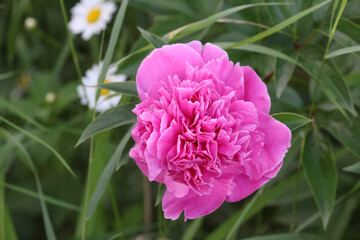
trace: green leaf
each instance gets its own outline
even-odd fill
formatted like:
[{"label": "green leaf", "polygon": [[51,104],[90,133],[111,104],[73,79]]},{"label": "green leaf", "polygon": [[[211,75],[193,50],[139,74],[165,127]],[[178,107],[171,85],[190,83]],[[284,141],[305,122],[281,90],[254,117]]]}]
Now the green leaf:
[{"label": "green leaf", "polygon": [[201,226],[204,219],[204,217],[196,219],[195,220],[191,222],[191,223],[186,230],[182,238],[180,239],[185,240],[191,240],[195,238]]},{"label": "green leaf", "polygon": [[124,82],[117,82],[102,84],[98,86],[99,88],[108,90],[133,96],[138,96],[136,82],[134,81],[128,81]]},{"label": "green leaf", "polygon": [[317,131],[319,130],[314,130],[314,132],[310,132],[306,138],[301,154],[301,158],[303,162],[306,178],[309,184],[320,212],[322,219],[324,230],[326,228],[331,216],[333,209],[335,200],[337,180],[337,173],[333,154],[331,144],[326,140]]},{"label": "green leaf", "polygon": [[360,158],[360,149],[359,145],[360,141],[360,115],[350,118],[350,122],[346,119],[338,112],[334,112],[330,114],[322,114],[317,117],[316,121],[319,127],[324,129],[340,142],[346,147],[352,151],[356,156]]},{"label": "green leaf", "polygon": [[162,200],[163,195],[165,194],[166,186],[162,183],[158,183],[158,188],[156,197],[154,206],[155,206],[159,205]]},{"label": "green leaf", "polygon": [[13,104],[12,104],[9,102],[4,98],[0,96],[0,104],[1,106],[6,108],[9,111],[13,113],[23,119],[27,122],[31,124],[41,130],[45,130],[45,127],[43,126],[31,117],[29,116],[19,109]]},{"label": "green leaf", "polygon": [[283,123],[289,127],[291,131],[293,131],[300,127],[301,127],[311,122],[312,122],[312,120],[305,117],[304,116],[293,113],[276,113],[271,115],[277,120]]},{"label": "green leaf", "polygon": [[352,173],[356,173],[360,174],[360,162],[353,164],[342,169],[345,171],[352,172]]},{"label": "green leaf", "polygon": [[98,83],[103,83],[105,79],[111,61],[114,53],[115,51],[116,44],[119,38],[119,35],[122,27],[123,21],[128,3],[128,0],[122,0],[121,5],[117,14],[112,30],[110,37],[109,43],[107,49],[104,59],[100,75],[98,81]]},{"label": "green leaf", "polygon": [[[280,183],[276,186],[265,191],[261,194],[248,212],[243,218],[243,222],[253,216],[265,207],[267,203],[275,199],[285,192],[293,188],[296,182],[301,175],[296,174],[291,177]],[[244,208],[239,210],[228,219],[215,229],[210,235],[206,237],[206,240],[213,240],[224,239],[236,222],[240,218],[244,211]],[[237,227],[241,227],[240,223]]]},{"label": "green leaf", "polygon": [[6,206],[5,205],[4,212],[5,214],[4,218],[5,226],[6,226],[5,231],[5,239],[8,240],[16,240],[18,239],[16,235],[15,229],[10,215],[8,210]]},{"label": "green leaf", "polygon": [[295,64],[290,62],[284,62],[283,60],[279,59],[276,62],[275,76],[274,79],[275,79],[276,93],[277,98],[280,98],[282,93],[285,89],[290,79],[293,74],[295,68]]},{"label": "green leaf", "polygon": [[168,44],[165,40],[158,36],[143,29],[139,27],[138,28],[143,38],[150,43],[153,47],[157,48],[161,48],[163,45],[167,45]]},{"label": "green leaf", "polygon": [[19,150],[21,154],[20,155],[25,162],[27,162],[27,165],[30,166],[30,169],[34,175],[40,201],[41,210],[42,212],[43,218],[46,234],[48,240],[56,240],[55,232],[54,232],[50,217],[47,208],[40,180],[38,174],[38,172],[30,156],[30,155],[23,145],[12,135],[8,132],[2,129],[2,133],[11,141],[16,145]]},{"label": "green leaf", "polygon": [[[81,208],[75,205],[62,200],[57,199],[49,196],[44,195],[44,198],[46,202],[53,205],[58,207],[75,211],[80,212],[81,210]],[[39,194],[35,192],[28,189],[11,184],[7,183],[4,183],[5,187],[9,189],[28,196],[39,199]]]},{"label": "green leaf", "polygon": [[295,22],[311,13],[320,8],[331,2],[331,0],[327,0],[327,1],[322,2],[295,15],[276,25],[254,36],[239,42],[227,47],[226,49],[230,49],[235,47],[238,46],[258,41],[279,31]]},{"label": "green leaf", "polygon": [[263,54],[275,57],[282,59],[291,63],[297,64],[296,60],[281,52],[272,48],[267,47],[255,44],[248,44],[241,46],[234,46],[235,44],[231,42],[221,42],[217,43],[213,43],[224,49],[231,49],[247,51],[260,53]]},{"label": "green leaf", "polygon": [[214,23],[218,20],[232,14],[245,9],[258,6],[285,5],[288,3],[258,3],[256,4],[250,4],[234,7],[221,12],[215,14],[209,17],[199,21],[195,22],[189,24],[172,31],[164,36],[163,38],[166,40],[173,41],[186,36],[190,34],[198,31]]},{"label": "green leaf", "polygon": [[326,59],[332,58],[338,56],[339,56],[350,53],[359,52],[360,50],[360,46],[351,46],[353,47],[348,47],[336,50],[328,54],[327,53]]},{"label": "green leaf", "polygon": [[360,26],[354,22],[348,19],[342,18],[341,18],[338,25],[337,31],[341,31],[342,32],[351,38],[356,42],[359,44],[360,44]]},{"label": "green leaf", "polygon": [[76,145],[77,146],[92,136],[98,133],[120,126],[136,122],[137,119],[135,114],[133,114],[131,110],[135,107],[135,103],[131,103],[127,104],[124,104],[110,109],[99,115],[93,122],[88,125],[82,134],[78,141]]},{"label": "green leaf", "polygon": [[324,238],[322,237],[308,234],[298,233],[287,233],[283,234],[279,234],[271,235],[256,237],[244,238],[240,240],[324,240]]},{"label": "green leaf", "polygon": [[68,164],[63,158],[54,148],[44,141],[27,131],[18,126],[11,122],[1,116],[0,115],[0,120],[4,122],[10,126],[21,132],[34,140],[42,145],[53,153],[58,159],[65,168],[75,177],[76,177],[76,175]]},{"label": "green leaf", "polygon": [[100,200],[103,195],[110,180],[110,179],[115,171],[116,165],[121,156],[122,153],[127,143],[131,137],[132,127],[130,127],[126,134],[123,137],[121,141],[101,174],[100,178],[92,195],[88,206],[86,219],[87,218],[88,220],[93,214]]}]

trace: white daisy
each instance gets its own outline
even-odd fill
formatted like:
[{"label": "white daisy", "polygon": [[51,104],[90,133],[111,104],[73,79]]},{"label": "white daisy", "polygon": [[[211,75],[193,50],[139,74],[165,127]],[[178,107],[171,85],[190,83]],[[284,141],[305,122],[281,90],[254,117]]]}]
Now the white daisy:
[{"label": "white daisy", "polygon": [[[83,105],[88,105],[90,109],[94,109],[95,105],[95,101],[97,88],[98,79],[101,73],[102,63],[98,64],[100,65],[94,64],[91,69],[87,70],[85,75],[82,79],[83,85],[77,86],[77,91]],[[122,95],[117,95],[113,92],[108,90],[102,89],[96,106],[96,112],[102,112],[108,109],[117,105]],[[117,71],[117,67],[113,66],[110,66],[105,79],[104,83],[117,82],[124,82],[126,79],[126,75],[123,74],[117,75],[114,73]]]},{"label": "white daisy", "polygon": [[72,33],[77,34],[82,33],[82,38],[85,40],[89,40],[91,36],[95,34],[99,34],[106,26],[110,21],[112,15],[116,9],[116,4],[111,1],[97,0],[82,0],[74,6],[71,10],[72,16],[68,26]]}]

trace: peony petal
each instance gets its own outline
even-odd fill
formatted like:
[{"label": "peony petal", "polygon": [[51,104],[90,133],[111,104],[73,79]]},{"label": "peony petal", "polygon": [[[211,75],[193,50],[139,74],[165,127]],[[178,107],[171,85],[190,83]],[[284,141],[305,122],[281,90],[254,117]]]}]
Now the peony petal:
[{"label": "peony petal", "polygon": [[244,83],[245,89],[244,96],[244,100],[247,101],[253,102],[257,109],[261,112],[266,113],[268,114],[270,110],[270,106],[271,104],[269,95],[267,91],[267,88],[265,84],[251,67],[247,66],[243,67],[241,67],[243,71],[244,75]]},{"label": "peony petal", "polygon": [[239,64],[240,63],[236,63],[233,68],[227,79],[224,79],[225,82],[227,86],[229,86],[235,90],[236,90],[236,94],[234,95],[238,98],[236,99],[243,99],[244,97],[244,74],[242,69]]},{"label": "peony petal", "polygon": [[246,170],[246,174],[253,180],[257,180],[262,178],[266,173],[269,177],[274,177],[278,172],[271,172],[278,167],[282,162],[284,157],[287,150],[290,146],[291,138],[291,133],[288,127],[287,127],[282,123],[276,120],[272,117],[268,115],[263,113],[259,113],[259,120],[260,124],[258,129],[265,134],[264,139],[264,144],[263,149],[260,155],[254,159],[245,162],[244,167]]},{"label": "peony petal", "polygon": [[205,63],[215,59],[220,58],[224,56],[228,59],[228,55],[226,51],[225,51],[219,47],[210,43],[206,43],[202,52],[202,55],[201,55]]},{"label": "peony petal", "polygon": [[202,43],[199,41],[193,41],[186,44],[191,47],[201,55],[202,49]]},{"label": "peony petal", "polygon": [[[139,68],[137,74],[136,79],[139,96],[142,101],[146,98],[145,94],[147,93],[149,88],[154,84],[158,83],[169,77],[167,76],[172,76],[177,75],[182,81],[185,77],[185,66],[187,62],[193,66],[202,66],[204,63],[201,57],[196,50],[189,46],[185,44],[175,44],[164,46],[159,49],[155,49],[151,54],[144,59]],[[157,94],[152,92],[154,97],[159,97],[159,94]]]},{"label": "peony petal", "polygon": [[167,190],[164,195],[162,202],[163,209],[165,218],[174,220],[178,218],[182,211],[185,211],[185,219],[194,219],[209,214],[219,208],[224,201],[226,197],[229,187],[220,181],[214,180],[212,189],[210,195],[198,195],[192,190],[185,196],[181,198],[176,198],[174,194]]},{"label": "peony petal", "polygon": [[264,184],[271,179],[269,178],[265,178],[265,177],[258,180],[251,180],[247,175],[243,174],[238,174],[240,175],[235,176],[233,180],[233,181],[236,185],[233,189],[231,194],[230,195],[226,197],[226,201],[231,202],[235,202],[240,200],[248,196],[258,189]]},{"label": "peony petal", "polygon": [[212,73],[217,76],[219,80],[225,82],[226,78],[227,80],[229,76],[233,69],[233,64],[230,60],[229,62],[227,55],[224,55],[219,58],[209,61],[202,67],[200,71],[202,71],[206,70]]}]

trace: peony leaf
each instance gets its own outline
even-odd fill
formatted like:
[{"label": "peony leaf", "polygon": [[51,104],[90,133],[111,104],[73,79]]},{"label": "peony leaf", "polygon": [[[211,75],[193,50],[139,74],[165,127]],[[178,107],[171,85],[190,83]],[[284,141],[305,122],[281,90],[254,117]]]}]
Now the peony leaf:
[{"label": "peony leaf", "polygon": [[356,163],[351,165],[344,168],[343,169],[344,171],[353,172],[351,173],[356,173],[360,174],[360,162],[358,162]]},{"label": "peony leaf", "polygon": [[143,38],[150,43],[153,47],[157,48],[161,48],[164,45],[168,44],[165,40],[158,36],[141,28],[142,27],[138,27],[138,29],[140,32]]},{"label": "peony leaf", "polygon": [[328,54],[327,53],[326,59],[327,59],[339,56],[350,53],[359,52],[360,50],[360,46],[351,46],[353,47],[348,47],[336,50]]},{"label": "peony leaf", "polygon": [[299,13],[272,27],[254,36],[229,46],[225,49],[230,49],[239,46],[258,41],[277,32],[302,18],[311,13],[331,2],[331,0],[327,0],[305,10],[300,12]]},{"label": "peony leaf", "polygon": [[335,112],[331,114],[323,114],[316,118],[319,127],[324,129],[345,146],[353,152],[356,156],[360,158],[360,149],[359,145],[360,141],[360,116],[350,118],[350,122],[346,119],[338,112]]},{"label": "peony leaf", "polygon": [[302,148],[301,157],[304,167],[305,174],[320,212],[324,229],[326,228],[331,216],[334,206],[336,193],[337,177],[337,173],[331,143],[322,137],[316,128],[314,132],[310,132],[306,138]]},{"label": "peony leaf", "polygon": [[75,146],[77,146],[92,136],[98,133],[120,126],[136,122],[137,118],[132,112],[131,110],[135,107],[135,103],[130,103],[128,104],[124,104],[110,109],[106,111],[97,117],[93,122],[88,125],[79,139]]},{"label": "peony leaf", "polygon": [[123,137],[112,156],[108,162],[106,166],[102,172],[95,189],[92,195],[88,206],[86,219],[87,218],[88,220],[92,216],[95,211],[98,204],[105,191],[110,180],[115,170],[117,163],[120,158],[125,147],[127,143],[131,137],[132,127],[130,127],[126,134]]},{"label": "peony leaf", "polygon": [[124,82],[115,82],[103,84],[98,85],[98,87],[102,89],[106,89],[112,91],[125,94],[127,95],[136,96],[137,98],[138,94],[137,91],[136,82],[134,81],[128,81]]},{"label": "peony leaf", "polygon": [[312,121],[314,121],[310,119],[301,115],[300,115],[293,113],[276,113],[271,115],[273,116],[272,117],[288,126],[292,132],[293,131],[296,130],[296,129],[305,125]]}]

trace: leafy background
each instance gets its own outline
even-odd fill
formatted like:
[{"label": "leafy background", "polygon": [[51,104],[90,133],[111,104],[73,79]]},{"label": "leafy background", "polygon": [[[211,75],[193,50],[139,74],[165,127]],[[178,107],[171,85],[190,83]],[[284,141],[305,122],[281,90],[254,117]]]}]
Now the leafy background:
[{"label": "leafy background", "polygon": [[[67,32],[65,15],[69,19],[70,9],[78,1],[32,0],[2,0],[0,6],[0,239],[192,239],[360,239],[360,161],[360,60],[360,1],[322,0],[269,1],[211,0],[146,0],[116,1],[120,9],[104,33],[93,37],[87,42]],[[196,220],[184,222],[182,217],[175,221],[164,220],[160,202],[163,187],[155,183],[149,183],[142,175],[133,160],[128,158],[128,152],[133,144],[129,130],[136,120],[129,111],[137,100],[134,81],[137,68],[144,57],[154,48],[168,43],[187,42],[192,40],[215,43],[227,50],[232,61],[252,66],[267,84],[272,101],[271,113],[291,128],[293,133],[292,146],[284,159],[284,165],[277,177],[246,199],[236,203],[225,203],[214,213]],[[97,117],[80,102],[75,89],[83,73],[100,59],[105,59],[103,74],[111,62],[118,62],[119,72],[128,75],[128,83],[100,86],[125,94],[117,107]],[[38,23],[36,29],[28,30],[24,27],[25,17],[34,17]],[[45,100],[48,93],[54,93],[56,98],[53,102]]]}]

